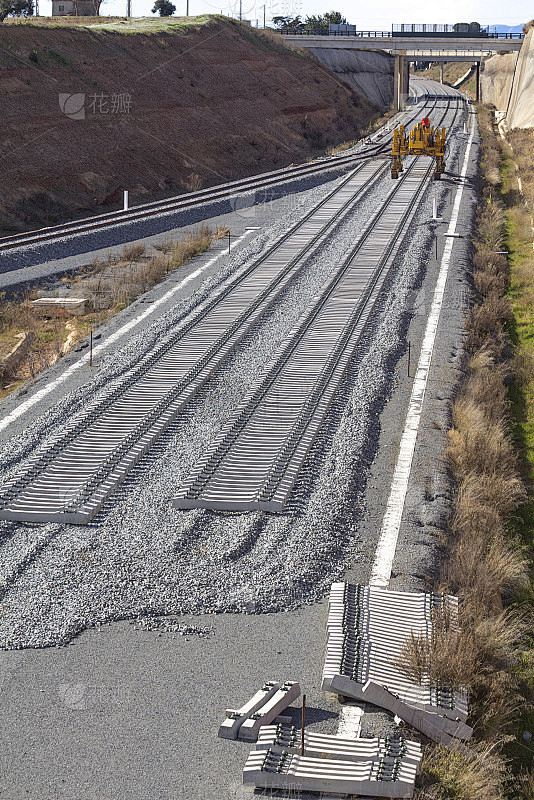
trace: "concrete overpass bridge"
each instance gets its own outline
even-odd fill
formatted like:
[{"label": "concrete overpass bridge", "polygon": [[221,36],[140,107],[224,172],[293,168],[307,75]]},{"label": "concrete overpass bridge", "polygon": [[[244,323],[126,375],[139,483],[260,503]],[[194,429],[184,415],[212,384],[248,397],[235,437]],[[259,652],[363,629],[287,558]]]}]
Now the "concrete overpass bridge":
[{"label": "concrete overpass bridge", "polygon": [[394,56],[394,106],[396,110],[403,108],[404,87],[407,81],[408,65],[410,61],[432,61],[436,62],[465,61],[477,63],[477,100],[479,92],[480,61],[496,53],[517,52],[522,48],[523,35],[492,34],[485,36],[469,36],[409,34],[369,31],[357,32],[353,34],[340,33],[331,31],[328,35],[316,34],[284,32],[285,40],[298,47],[303,47],[314,50],[328,49],[359,50],[382,50]]}]

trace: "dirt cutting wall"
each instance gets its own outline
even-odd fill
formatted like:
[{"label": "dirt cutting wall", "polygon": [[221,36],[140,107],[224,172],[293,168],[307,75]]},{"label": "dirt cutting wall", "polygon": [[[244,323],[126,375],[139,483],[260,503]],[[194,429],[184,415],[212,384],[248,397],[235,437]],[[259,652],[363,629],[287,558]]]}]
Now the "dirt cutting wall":
[{"label": "dirt cutting wall", "polygon": [[503,55],[496,55],[483,62],[480,78],[481,96],[483,102],[494,106],[498,111],[507,112],[510,100],[513,80],[517,63],[518,53],[510,53]]},{"label": "dirt cutting wall", "polygon": [[481,75],[481,97],[483,102],[494,105],[498,110],[506,113],[505,122],[508,129],[534,127],[534,28],[530,28],[525,38],[519,54],[506,54],[493,56],[484,63]]},{"label": "dirt cutting wall", "polygon": [[1,172],[0,231],[53,223],[88,213],[119,208],[123,189],[128,189],[132,203],[191,190],[302,161],[338,143],[356,138],[378,112],[376,105],[349,89],[307,54],[291,50],[278,41],[230,20],[215,18],[206,24],[156,33],[117,33],[98,29],[21,25],[3,26],[0,52],[0,166]]},{"label": "dirt cutting wall", "polygon": [[518,58],[516,73],[513,83],[509,109],[506,120],[508,129],[534,127],[534,28],[530,28],[526,36]]}]

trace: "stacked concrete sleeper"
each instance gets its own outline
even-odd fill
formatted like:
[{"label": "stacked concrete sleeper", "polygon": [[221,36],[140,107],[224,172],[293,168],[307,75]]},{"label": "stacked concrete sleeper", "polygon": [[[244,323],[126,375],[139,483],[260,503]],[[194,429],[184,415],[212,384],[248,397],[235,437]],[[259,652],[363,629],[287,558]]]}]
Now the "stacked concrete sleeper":
[{"label": "stacked concrete sleeper", "polygon": [[449,745],[451,737],[468,739],[473,731],[465,723],[468,713],[467,695],[465,691],[448,687],[432,687],[428,681],[418,685],[410,680],[398,666],[402,646],[410,634],[430,636],[433,616],[436,611],[444,611],[453,621],[457,615],[457,599],[450,595],[398,592],[376,587],[334,583],[331,590],[327,630],[327,644],[322,689],[379,705],[393,712],[435,740]]}]

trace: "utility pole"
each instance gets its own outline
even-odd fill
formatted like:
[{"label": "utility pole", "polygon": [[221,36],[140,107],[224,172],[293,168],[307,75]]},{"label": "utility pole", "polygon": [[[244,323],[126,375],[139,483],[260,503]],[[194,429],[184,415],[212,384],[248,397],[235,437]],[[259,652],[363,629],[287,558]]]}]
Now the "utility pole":
[{"label": "utility pole", "polygon": [[38,17],[39,15],[39,0],[35,0],[34,9],[35,16]]},{"label": "utility pole", "polygon": [[266,6],[264,3],[263,8],[263,29],[267,28],[266,27]]},{"label": "utility pole", "polygon": [[186,17],[190,16],[189,15],[189,0],[186,0]]},{"label": "utility pole", "polygon": [[242,0],[240,0],[239,7],[239,19],[241,22],[242,18]]},{"label": "utility pole", "polygon": [[132,0],[127,0],[127,17],[130,18],[132,14],[131,1]]}]

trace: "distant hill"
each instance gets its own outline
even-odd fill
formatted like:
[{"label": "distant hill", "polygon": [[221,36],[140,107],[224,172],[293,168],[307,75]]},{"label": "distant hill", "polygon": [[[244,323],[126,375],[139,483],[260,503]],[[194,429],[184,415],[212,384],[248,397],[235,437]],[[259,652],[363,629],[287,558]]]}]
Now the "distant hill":
[{"label": "distant hill", "polygon": [[495,30],[499,33],[518,33],[522,32],[523,27],[525,23],[522,23],[514,26],[500,25],[490,25],[490,30]]}]

